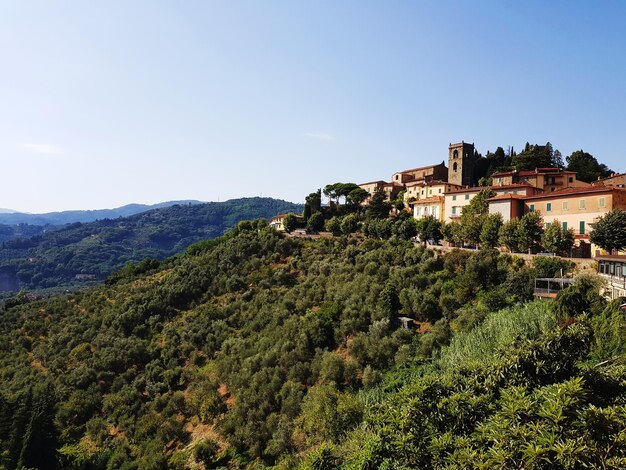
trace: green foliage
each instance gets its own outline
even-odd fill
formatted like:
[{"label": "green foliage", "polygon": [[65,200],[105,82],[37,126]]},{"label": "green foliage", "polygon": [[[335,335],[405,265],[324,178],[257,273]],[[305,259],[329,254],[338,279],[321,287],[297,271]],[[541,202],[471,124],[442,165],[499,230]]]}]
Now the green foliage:
[{"label": "green foliage", "polygon": [[523,217],[519,219],[518,232],[518,246],[520,250],[530,252],[537,247],[540,242],[543,231],[543,220],[540,214],[535,211],[526,213]]},{"label": "green foliage", "polygon": [[[98,283],[130,263],[136,265],[147,259],[161,260],[183,252],[190,246],[200,242],[196,247],[200,252],[213,246],[209,240],[219,238],[243,220],[265,218],[290,211],[300,211],[302,206],[284,201],[258,197],[203,204],[179,205],[149,211],[123,218],[105,219],[87,223],[76,223],[62,227],[47,228],[46,232],[29,238],[20,238],[4,242],[3,247],[0,251],[0,273],[5,273],[16,282],[17,288],[66,290],[61,288],[83,286]],[[87,279],[80,279],[81,275],[87,275]]]},{"label": "green foliage", "polygon": [[594,332],[594,339],[591,354],[591,358],[597,361],[610,360],[626,353],[626,318],[619,306],[626,302],[626,298],[617,298],[608,304],[602,312],[591,319]]},{"label": "green foliage", "polygon": [[610,253],[614,250],[626,250],[626,211],[615,209],[602,216],[598,221],[593,224],[593,229],[590,235],[591,242],[596,244]]},{"label": "green foliage", "polygon": [[481,240],[481,234],[483,226],[488,215],[488,199],[496,195],[495,191],[488,189],[480,191],[471,201],[469,205],[463,207],[460,222],[460,234],[464,242],[471,245],[478,245]]},{"label": "green foliage", "polygon": [[[515,309],[490,316],[484,325],[453,342],[432,365],[411,374],[405,371],[392,374],[385,383],[365,396],[367,438],[359,428],[349,435],[336,454],[346,454],[342,462],[349,467],[358,461],[358,468],[526,468],[621,468],[626,461],[626,412],[623,403],[625,368],[621,365],[608,365],[601,369],[590,369],[580,363],[590,350],[593,336],[590,324],[583,319],[561,328],[554,328],[556,322],[546,302],[535,302],[525,314],[526,318],[516,319],[520,312]],[[355,438],[374,445],[353,446]],[[491,324],[491,316],[501,317]]]},{"label": "green foliage", "polygon": [[410,217],[398,217],[392,224],[391,230],[392,234],[403,240],[409,240],[417,235],[418,226],[418,222],[414,218]]},{"label": "green foliage", "polygon": [[193,452],[194,458],[196,462],[201,463],[207,466],[211,465],[216,459],[218,455],[220,448],[218,443],[211,439],[207,439],[199,442],[195,446]]},{"label": "green foliage", "polygon": [[442,234],[445,240],[451,243],[457,244],[462,244],[463,240],[462,231],[462,227],[460,223],[456,222],[452,222],[447,224],[443,225],[442,230]]},{"label": "green foliage", "polygon": [[[159,264],[130,269],[108,286],[38,302],[16,303],[0,313],[0,450],[11,469],[20,462],[39,467],[23,449],[40,448],[50,463],[59,457],[62,468],[183,468],[193,462],[232,468],[294,467],[429,468],[463,462],[474,454],[485,467],[498,460],[489,452],[498,448],[483,431],[488,426],[505,434],[508,428],[495,422],[509,412],[508,390],[525,385],[521,400],[533,399],[528,419],[515,428],[533,445],[532,426],[542,429],[562,413],[562,435],[569,440],[572,429],[581,429],[590,449],[618,436],[620,397],[624,392],[618,364],[585,372],[579,365],[592,349],[598,358],[619,350],[620,332],[612,335],[609,325],[620,325],[586,284],[579,287],[592,317],[559,327],[550,302],[512,305],[526,296],[524,284],[535,274],[513,257],[488,249],[472,252],[457,250],[445,255],[401,239],[399,227],[409,218],[392,219],[369,220],[366,225],[385,222],[389,239],[346,237],[311,240],[285,236],[258,222],[241,223],[219,242]],[[590,419],[572,415],[570,401],[586,416],[593,416],[588,397],[597,395],[595,417],[609,425],[587,432]],[[398,328],[394,321],[398,314],[426,322],[424,335]],[[585,454],[585,462],[597,463],[594,453]],[[620,458],[621,444],[607,458]],[[579,389],[568,382],[583,376]],[[512,432],[501,441],[514,440],[518,434]]]},{"label": "green foliage", "polygon": [[350,204],[360,205],[369,197],[369,193],[365,190],[359,187],[357,187],[348,193],[347,200]]},{"label": "green foliage", "polygon": [[583,312],[593,314],[597,313],[605,307],[606,301],[599,293],[600,288],[603,282],[598,276],[580,275],[576,279],[574,284],[569,287],[562,290],[557,296],[554,306],[557,317],[562,321],[574,316]]},{"label": "green foliage", "polygon": [[311,444],[319,444],[325,441],[336,441],[360,422],[362,413],[362,404],[351,394],[338,392],[332,384],[326,385],[316,385],[310,388],[302,403],[302,411],[297,420],[298,427],[304,432]]},{"label": "green foliage", "polygon": [[557,257],[537,256],[532,258],[532,264],[536,272],[536,277],[546,278],[550,277],[551,278],[566,277],[573,271],[576,266],[574,262]]},{"label": "green foliage", "polygon": [[303,213],[304,219],[308,222],[309,217],[313,214],[317,212],[321,212],[322,209],[321,204],[321,189],[316,190],[318,191],[309,194],[305,199],[305,204]]},{"label": "green foliage", "polygon": [[443,225],[438,219],[434,217],[429,215],[418,220],[416,228],[417,234],[420,240],[424,241],[431,240],[436,244],[443,238]]},{"label": "green foliage", "polygon": [[391,204],[387,201],[387,196],[382,187],[378,187],[375,191],[371,197],[367,209],[367,214],[368,218],[373,219],[386,219],[389,215],[391,208]]},{"label": "green foliage", "polygon": [[347,235],[354,233],[358,231],[360,227],[360,220],[358,215],[354,214],[348,214],[341,219],[340,228],[342,234]]},{"label": "green foliage", "polygon": [[541,243],[544,249],[544,250],[557,254],[566,254],[573,245],[574,241],[574,233],[572,228],[563,230],[562,225],[556,218],[544,231],[541,236]]},{"label": "green foliage", "polygon": [[491,314],[480,326],[467,332],[458,333],[453,338],[449,346],[442,348],[438,361],[439,366],[445,369],[453,369],[457,367],[471,367],[479,364],[490,358],[497,351],[502,350],[515,341],[537,337],[552,330],[557,324],[556,318],[551,310],[545,308],[545,304],[541,301],[536,301],[524,305],[511,307]]},{"label": "green foliage", "polygon": [[284,217],[283,222],[283,226],[285,231],[289,233],[293,231],[298,228],[299,228],[300,225],[298,220],[295,214],[293,213],[289,213]]},{"label": "green foliage", "polygon": [[484,219],[480,234],[480,240],[481,246],[492,248],[498,246],[500,229],[502,227],[503,223],[502,217],[500,213],[488,214]]},{"label": "green foliage", "polygon": [[526,143],[524,150],[512,158],[512,165],[518,170],[535,170],[536,168],[557,167],[562,165],[560,154],[558,151],[554,151],[552,146],[549,142],[544,145],[532,145]]},{"label": "green foliage", "polygon": [[381,311],[384,316],[390,319],[394,316],[397,315],[400,308],[400,302],[397,290],[393,285],[389,284],[381,291],[378,301],[378,305]]},{"label": "green foliage", "polygon": [[334,216],[329,219],[325,221],[324,227],[325,231],[330,232],[331,232],[335,235],[339,235],[341,233],[341,229],[342,221],[339,217],[335,216]]},{"label": "green foliage", "polygon": [[308,454],[306,460],[300,468],[302,470],[333,470],[337,468],[338,460],[335,456],[335,446],[330,443],[324,442]]},{"label": "green foliage", "polygon": [[519,219],[512,219],[502,224],[499,230],[498,237],[500,245],[504,246],[511,252],[519,252],[522,244],[521,236],[520,223]]},{"label": "green foliage", "polygon": [[[340,198],[343,197],[348,203],[349,196],[352,194],[358,200],[362,195],[362,194],[358,185],[354,183],[335,183],[324,186],[326,187],[323,190],[324,195],[328,197],[330,200],[334,200],[338,203]],[[355,201],[351,201],[349,202],[356,203]]]},{"label": "green foliage", "polygon": [[306,226],[308,231],[314,232],[318,232],[322,230],[324,226],[324,218],[321,212],[314,212],[309,218]]},{"label": "green foliage", "polygon": [[600,164],[595,157],[588,153],[581,150],[573,152],[570,156],[566,157],[567,165],[567,170],[574,171],[577,173],[577,179],[587,182],[592,182],[600,178],[608,177],[613,172],[604,164]]}]

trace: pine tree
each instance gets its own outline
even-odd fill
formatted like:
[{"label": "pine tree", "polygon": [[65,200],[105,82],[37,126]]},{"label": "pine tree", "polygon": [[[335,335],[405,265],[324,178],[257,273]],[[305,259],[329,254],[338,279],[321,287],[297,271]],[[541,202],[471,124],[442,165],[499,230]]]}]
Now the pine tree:
[{"label": "pine tree", "polygon": [[387,201],[387,197],[382,187],[378,187],[375,191],[371,198],[367,213],[370,218],[388,218],[391,207],[390,203]]},{"label": "pine tree", "polygon": [[8,452],[8,463],[11,468],[17,468],[17,464],[21,454],[23,445],[23,440],[27,430],[31,417],[32,389],[30,389],[22,395],[18,401],[17,408],[13,416],[12,425],[7,448]]},{"label": "pine tree", "polygon": [[54,388],[50,385],[39,390],[33,400],[33,405],[30,420],[23,439],[22,446],[18,462],[18,468],[36,468],[41,470],[54,469],[58,468],[57,461],[57,432],[54,424],[55,408],[56,402]]}]

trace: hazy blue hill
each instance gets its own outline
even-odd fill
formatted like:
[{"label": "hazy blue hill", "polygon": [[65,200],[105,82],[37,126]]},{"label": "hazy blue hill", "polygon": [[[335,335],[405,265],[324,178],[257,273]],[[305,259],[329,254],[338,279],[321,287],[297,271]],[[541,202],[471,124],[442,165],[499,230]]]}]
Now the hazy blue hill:
[{"label": "hazy blue hill", "polygon": [[216,238],[242,220],[270,217],[278,213],[303,210],[301,205],[275,199],[258,197],[200,204],[183,204],[147,211],[127,217],[100,220],[88,223],[73,223],[60,228],[47,229],[39,235],[5,241],[0,246],[0,273],[6,281],[0,283],[0,292],[14,290],[16,284],[25,289],[43,289],[82,285],[100,281],[129,262],[136,262],[148,258],[162,259],[178,253],[199,240]]},{"label": "hazy blue hill", "polygon": [[150,210],[184,204],[202,204],[202,201],[190,200],[185,200],[181,201],[169,201],[151,205],[139,204],[130,204],[120,207],[111,209],[89,210],[72,210],[39,214],[33,214],[17,212],[7,209],[0,209],[0,224],[11,225],[23,224],[36,225],[64,225],[70,223],[80,222],[84,223],[104,219],[109,219],[129,216]]}]

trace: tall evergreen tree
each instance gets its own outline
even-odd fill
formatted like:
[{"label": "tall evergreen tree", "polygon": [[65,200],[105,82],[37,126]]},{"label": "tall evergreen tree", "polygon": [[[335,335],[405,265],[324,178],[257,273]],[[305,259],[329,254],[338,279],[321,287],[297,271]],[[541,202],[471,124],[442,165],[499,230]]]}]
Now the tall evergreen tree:
[{"label": "tall evergreen tree", "polygon": [[32,389],[29,389],[19,398],[16,410],[13,416],[12,425],[7,448],[9,468],[17,468],[23,446],[24,437],[28,429],[31,417],[32,399]]},{"label": "tall evergreen tree", "polygon": [[21,451],[18,462],[18,468],[35,468],[41,470],[50,470],[58,468],[57,450],[57,432],[54,424],[55,408],[55,391],[50,384],[38,391],[33,399],[31,416],[23,438]]},{"label": "tall evergreen tree", "polygon": [[370,218],[386,218],[389,216],[389,212],[391,208],[391,204],[387,200],[387,196],[382,187],[378,187],[370,199],[370,203],[367,210],[367,213]]}]

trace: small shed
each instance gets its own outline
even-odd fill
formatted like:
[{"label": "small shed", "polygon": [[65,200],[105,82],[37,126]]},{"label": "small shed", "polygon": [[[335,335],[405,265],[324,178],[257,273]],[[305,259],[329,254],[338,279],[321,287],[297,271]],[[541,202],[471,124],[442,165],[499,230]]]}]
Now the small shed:
[{"label": "small shed", "polygon": [[401,328],[407,330],[413,330],[414,328],[414,321],[412,318],[406,317],[398,317],[397,319]]}]

